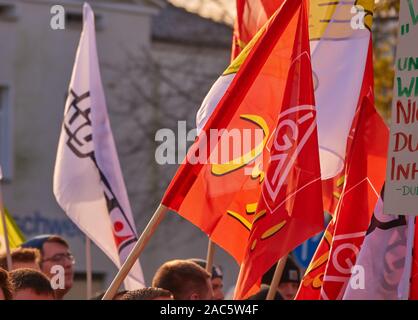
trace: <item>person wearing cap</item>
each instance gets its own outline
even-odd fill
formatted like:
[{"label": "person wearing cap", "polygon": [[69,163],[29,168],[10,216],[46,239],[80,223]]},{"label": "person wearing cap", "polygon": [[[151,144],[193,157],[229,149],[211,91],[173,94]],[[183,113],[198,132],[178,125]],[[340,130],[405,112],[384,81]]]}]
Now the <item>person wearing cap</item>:
[{"label": "person wearing cap", "polygon": [[[286,262],[282,275],[281,279],[277,288],[277,291],[275,295],[274,300],[293,300],[297,292],[299,285],[301,277],[300,271],[298,267],[291,256],[288,256]],[[266,272],[262,278],[260,291],[247,299],[249,300],[265,300],[266,298],[276,269],[277,263],[276,263]]]},{"label": "person wearing cap", "polygon": [[[223,273],[220,267],[216,265],[212,265],[211,276],[211,281],[213,293],[213,300],[224,300],[225,296],[224,297],[223,286]],[[202,259],[194,258],[193,259],[189,259],[194,262],[203,268],[206,269],[206,261]]]},{"label": "person wearing cap", "polygon": [[298,290],[301,279],[300,269],[299,268],[291,256],[288,256],[278,288],[278,291],[282,297],[286,300],[293,300]]},{"label": "person wearing cap", "polygon": [[50,279],[58,274],[56,272],[53,267],[57,265],[62,266],[64,270],[64,288],[55,289],[55,295],[56,299],[63,299],[65,295],[69,292],[73,285],[75,259],[70,251],[67,241],[58,235],[40,235],[29,240],[20,246],[24,248],[35,248],[39,250],[41,254],[41,271]]}]

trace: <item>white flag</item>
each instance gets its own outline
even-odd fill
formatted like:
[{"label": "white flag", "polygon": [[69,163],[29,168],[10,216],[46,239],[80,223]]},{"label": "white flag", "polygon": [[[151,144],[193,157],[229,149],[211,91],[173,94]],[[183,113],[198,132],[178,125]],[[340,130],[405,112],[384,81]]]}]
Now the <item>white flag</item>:
[{"label": "white flag", "polygon": [[[54,193],[58,202],[62,208],[71,219],[118,267],[125,261],[137,240],[137,234],[110,126],[100,74],[96,45],[94,18],[94,14],[90,6],[85,2],[83,9],[83,27],[74,65],[65,108],[63,124],[58,147],[54,176]],[[126,289],[130,290],[144,287],[143,275],[139,262],[136,262],[125,282]]]},{"label": "white flag", "polygon": [[[364,270],[364,273],[360,272],[356,273],[352,277],[344,295],[343,299],[348,300],[397,300],[400,298],[399,293],[403,296],[405,291],[400,286],[403,278],[409,280],[410,269],[404,267],[411,263],[407,255],[408,251],[412,254],[412,250],[407,250],[407,238],[408,224],[405,216],[389,216],[383,214],[383,200],[379,199],[368,230],[356,262],[355,270]],[[409,227],[413,229],[414,225],[413,220]],[[364,281],[363,285],[359,284]]]}]

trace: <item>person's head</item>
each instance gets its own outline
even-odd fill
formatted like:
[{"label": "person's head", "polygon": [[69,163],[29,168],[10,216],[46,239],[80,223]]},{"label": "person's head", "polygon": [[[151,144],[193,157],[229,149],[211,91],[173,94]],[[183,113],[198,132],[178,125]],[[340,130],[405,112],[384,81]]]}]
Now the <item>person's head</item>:
[{"label": "person's head", "polygon": [[113,300],[122,300],[122,299],[125,294],[129,292],[128,290],[122,290],[120,291],[119,291],[114,295]]},{"label": "person's head", "polygon": [[[213,300],[224,300],[225,296],[223,290],[223,274],[222,270],[219,266],[215,265],[212,266],[211,275],[211,281],[213,293]],[[206,270],[206,261],[202,259],[194,258],[189,260],[192,261],[200,266]]]},{"label": "person's head", "polygon": [[5,270],[0,268],[0,300],[12,300],[13,291],[12,286],[8,272]]},{"label": "person's head", "polygon": [[40,250],[41,254],[41,271],[50,278],[54,275],[52,271],[54,266],[59,265],[64,268],[65,276],[64,289],[57,289],[56,294],[57,298],[62,299],[65,294],[70,290],[73,284],[74,271],[73,266],[75,262],[73,255],[72,255],[67,241],[58,235],[43,235],[34,238],[24,243],[21,247],[28,248],[36,248]]},{"label": "person's head", "polygon": [[54,300],[55,298],[54,290],[52,288],[49,279],[42,273],[38,271],[31,269],[18,269],[11,272],[10,275],[11,280],[14,290],[14,294],[13,296],[14,300]]},{"label": "person's head", "polygon": [[159,268],[153,278],[152,285],[154,287],[166,289],[172,293],[175,300],[211,300],[213,296],[212,286],[210,280],[210,274],[204,269],[192,261],[184,260],[173,260],[165,263]]},{"label": "person's head", "polygon": [[[41,271],[40,266],[41,256],[39,250],[35,248],[19,248],[12,250],[11,254],[12,262],[12,270],[9,271],[15,270],[21,268],[28,268],[36,270]],[[0,268],[7,269],[7,258],[6,254],[2,254],[4,255],[0,255]]]},{"label": "person's head", "polygon": [[128,291],[128,292],[124,294],[120,300],[173,300],[173,297],[172,293],[167,290],[159,288],[151,287],[147,287],[149,288],[143,288],[138,290]]},{"label": "person's head", "polygon": [[[280,294],[284,300],[293,300],[297,292],[300,283],[301,277],[300,271],[298,267],[291,256],[288,256],[286,262],[282,275],[280,282],[277,289]],[[262,277],[262,283],[269,285],[272,281],[275,269],[276,269],[276,264]]]}]

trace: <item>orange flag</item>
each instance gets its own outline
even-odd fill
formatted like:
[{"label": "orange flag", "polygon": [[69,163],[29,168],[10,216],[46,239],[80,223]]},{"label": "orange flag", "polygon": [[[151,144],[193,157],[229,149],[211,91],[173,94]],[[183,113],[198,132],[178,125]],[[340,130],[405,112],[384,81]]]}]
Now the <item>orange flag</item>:
[{"label": "orange flag", "polygon": [[324,220],[322,202],[321,175],[320,170],[315,107],[309,44],[307,9],[304,1],[293,21],[297,26],[296,35],[294,39],[291,67],[288,73],[288,79],[277,126],[274,135],[270,152],[270,160],[262,188],[262,192],[257,208],[247,247],[245,259],[242,264],[234,298],[240,299],[246,297],[250,291],[263,275],[270,268],[282,257],[301,243],[322,230],[324,226]]},{"label": "orange flag", "polygon": [[[244,258],[246,246],[253,221],[262,217],[256,214],[256,210],[273,146],[273,138],[280,134],[283,140],[275,144],[282,144],[295,152],[294,139],[301,139],[308,128],[312,138],[305,144],[310,147],[312,139],[316,139],[315,112],[312,95],[309,88],[302,92],[294,91],[290,92],[291,80],[296,87],[300,81],[298,71],[310,76],[309,61],[309,51],[304,47],[306,34],[302,32],[302,0],[292,0],[285,3],[217,81],[212,88],[199,111],[200,115],[209,114],[196,141],[190,148],[184,163],[180,167],[165,194],[162,203],[196,225],[209,235],[213,241],[225,249],[240,263]],[[291,179],[301,177],[301,182],[307,176],[302,169],[296,172],[292,160],[283,158],[282,165],[291,164],[288,174],[275,180],[274,188],[280,191],[279,198],[283,199],[283,193],[289,192],[289,201],[285,203],[288,209],[295,205],[290,192],[296,192],[299,185],[295,179],[293,185],[287,185]],[[237,155],[234,149],[235,143],[229,144],[225,142],[231,130],[244,138],[236,140],[244,145],[249,141],[253,141],[251,148],[238,148],[241,152]],[[288,121],[277,131],[279,115],[286,110]],[[223,153],[233,154],[233,159],[218,161],[216,154]],[[295,120],[301,120],[299,137],[294,136],[299,127],[293,126]],[[311,164],[318,165],[315,152],[309,155]],[[250,131],[251,139],[246,138],[244,133]],[[301,104],[297,104],[297,94],[301,95],[300,100]],[[312,167],[311,175],[316,177],[316,172]],[[276,188],[278,182],[286,187]],[[214,110],[207,114],[205,108]],[[302,55],[296,56],[296,48]],[[220,102],[215,98],[221,94]],[[256,138],[262,132],[261,140]],[[225,134],[216,135],[217,131]],[[218,137],[213,142],[213,135]],[[302,104],[306,105],[297,111]]]}]

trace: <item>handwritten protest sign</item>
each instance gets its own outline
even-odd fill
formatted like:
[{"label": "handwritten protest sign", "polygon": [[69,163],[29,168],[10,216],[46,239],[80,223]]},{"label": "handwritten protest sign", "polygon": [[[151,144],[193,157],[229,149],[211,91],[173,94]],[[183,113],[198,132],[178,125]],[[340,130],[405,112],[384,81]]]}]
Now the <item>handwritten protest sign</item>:
[{"label": "handwritten protest sign", "polygon": [[394,97],[393,95],[391,129],[384,200],[384,214],[418,215],[418,96],[418,0],[401,0],[397,54],[395,66]]}]

